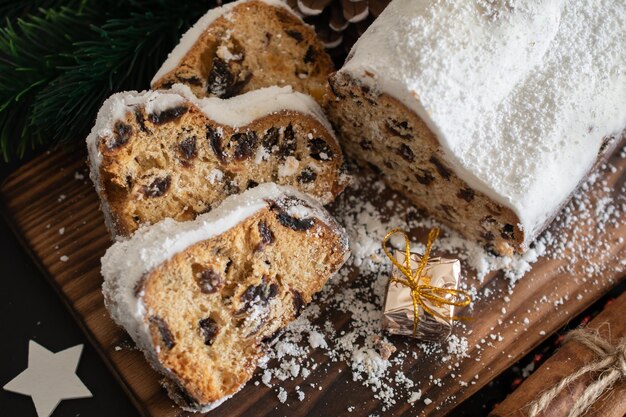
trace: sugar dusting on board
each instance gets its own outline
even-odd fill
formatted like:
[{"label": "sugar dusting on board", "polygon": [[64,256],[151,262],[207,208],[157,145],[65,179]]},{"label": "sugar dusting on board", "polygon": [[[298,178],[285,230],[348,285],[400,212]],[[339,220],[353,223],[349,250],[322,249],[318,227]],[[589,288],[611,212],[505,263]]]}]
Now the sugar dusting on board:
[{"label": "sugar dusting on board", "polygon": [[[464,387],[476,384],[482,375],[464,375],[459,372],[461,359],[481,362],[484,352],[498,350],[498,344],[504,341],[500,326],[513,326],[521,336],[533,323],[523,314],[510,315],[507,308],[513,288],[540,257],[571,262],[561,262],[562,271],[579,277],[580,283],[604,280],[608,267],[626,271],[626,258],[616,263],[608,263],[609,245],[624,243],[615,230],[626,214],[626,185],[616,192],[613,198],[606,179],[612,175],[621,175],[613,165],[605,164],[582,185],[581,189],[555,220],[555,225],[541,235],[526,254],[507,258],[493,255],[444,227],[442,235],[436,243],[435,253],[454,255],[462,260],[464,272],[462,287],[471,293],[475,302],[502,302],[500,325],[488,329],[488,334],[470,345],[471,330],[462,323],[457,323],[452,336],[442,344],[424,343],[401,337],[388,337],[381,331],[382,305],[390,267],[380,248],[381,239],[394,226],[408,230],[425,229],[438,225],[412,207],[407,208],[404,199],[386,188],[382,182],[371,177],[357,177],[352,187],[336,204],[334,212],[349,234],[352,256],[340,273],[286,330],[274,343],[257,376],[255,384],[272,387],[281,403],[296,404],[333,383],[336,377],[370,388],[372,397],[379,401],[379,413],[398,405],[408,404],[419,409],[434,401],[423,394],[430,388],[452,382]],[[419,373],[420,362],[438,361],[447,370],[450,377],[445,381],[434,375]],[[527,311],[545,304],[556,310],[567,301],[567,297],[553,299],[545,295],[533,302]],[[364,195],[372,195],[365,189],[374,189],[378,195],[391,195],[382,208],[376,208]],[[507,285],[495,286],[491,284],[495,275],[505,277]],[[595,228],[603,238],[599,240],[590,241],[590,228]],[[350,413],[360,404],[347,398],[346,407]],[[422,243],[413,243],[412,249],[419,252],[425,248]],[[293,381],[296,387],[291,389],[284,381]],[[626,147],[619,156],[626,159]],[[392,241],[392,245],[399,247],[402,242]],[[455,401],[453,396],[445,401]]]}]

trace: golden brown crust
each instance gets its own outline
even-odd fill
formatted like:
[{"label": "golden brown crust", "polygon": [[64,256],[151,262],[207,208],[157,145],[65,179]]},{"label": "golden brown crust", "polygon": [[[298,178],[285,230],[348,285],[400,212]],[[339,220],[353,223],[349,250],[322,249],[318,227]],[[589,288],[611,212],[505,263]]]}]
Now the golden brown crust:
[{"label": "golden brown crust", "polygon": [[291,185],[317,198],[324,203],[330,203],[346,186],[346,177],[341,172],[343,161],[342,152],[331,133],[316,119],[311,116],[286,110],[256,119],[248,125],[237,129],[211,121],[203,112],[190,102],[186,102],[177,117],[157,123],[152,115],[146,113],[142,106],[136,107],[134,112],[127,112],[125,120],[115,123],[125,134],[123,143],[112,145],[105,140],[100,140],[97,147],[103,158],[99,168],[103,199],[108,203],[115,234],[129,235],[144,223],[153,224],[168,216],[178,220],[190,220],[216,206],[226,197],[265,182],[274,182],[284,185]]},{"label": "golden brown crust", "polygon": [[302,220],[291,223],[279,206],[270,206],[221,235],[198,243],[177,254],[151,272],[143,281],[142,296],[148,314],[145,319],[157,350],[158,362],[169,371],[169,376],[184,395],[187,407],[201,407],[235,393],[251,377],[259,359],[264,355],[268,344],[276,333],[294,319],[343,262],[346,251],[342,235],[318,219],[306,219],[307,223],[303,227]]},{"label": "golden brown crust", "polygon": [[346,152],[367,167],[381,174],[387,184],[402,193],[417,205],[448,226],[460,232],[465,236],[500,254],[511,254],[515,251],[521,252],[525,234],[518,226],[519,220],[512,210],[493,201],[482,193],[470,187],[448,167],[436,136],[416,114],[396,99],[386,94],[378,94],[363,86],[347,75],[332,74],[327,92],[325,107]]},{"label": "golden brown crust", "polygon": [[153,89],[166,88],[176,83],[187,84],[197,97],[216,96],[225,98],[264,87],[290,85],[296,90],[310,95],[320,102],[324,93],[327,77],[334,67],[331,60],[312,28],[305,24],[292,13],[281,7],[272,6],[261,1],[253,0],[236,6],[224,16],[217,18],[198,39],[191,49],[184,55],[177,67],[151,84]]}]

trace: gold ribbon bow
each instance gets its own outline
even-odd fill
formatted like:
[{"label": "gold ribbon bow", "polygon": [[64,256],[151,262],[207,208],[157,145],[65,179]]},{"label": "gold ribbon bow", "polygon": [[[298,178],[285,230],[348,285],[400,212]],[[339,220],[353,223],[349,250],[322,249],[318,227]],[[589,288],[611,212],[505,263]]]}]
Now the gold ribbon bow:
[{"label": "gold ribbon bow", "polygon": [[[425,251],[416,270],[412,270],[411,263],[410,241],[408,235],[400,229],[396,228],[387,233],[382,242],[382,247],[386,255],[404,276],[406,278],[391,278],[391,282],[396,282],[401,284],[410,288],[413,303],[414,319],[413,334],[417,334],[417,328],[419,320],[418,306],[421,306],[425,313],[438,317],[444,320],[450,319],[433,310],[425,304],[425,300],[428,300],[437,306],[448,305],[459,307],[465,307],[471,303],[471,296],[466,292],[461,290],[436,287],[430,285],[430,277],[423,275],[423,272],[427,265],[429,259],[432,246],[439,234],[439,228],[433,228],[429,233]],[[388,250],[386,245],[391,236],[399,232],[404,237],[405,243],[405,261],[403,266]],[[468,318],[453,316],[451,320],[462,320]],[[425,280],[425,284],[420,283],[421,280]]]}]

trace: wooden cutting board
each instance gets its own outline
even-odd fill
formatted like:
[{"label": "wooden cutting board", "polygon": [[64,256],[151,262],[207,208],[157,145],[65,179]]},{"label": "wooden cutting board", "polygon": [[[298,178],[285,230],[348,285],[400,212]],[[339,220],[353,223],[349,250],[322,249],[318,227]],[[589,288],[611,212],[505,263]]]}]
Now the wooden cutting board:
[{"label": "wooden cutting board", "polygon": [[[585,260],[570,266],[568,259],[556,260],[540,259],[512,291],[507,292],[507,281],[495,273],[475,285],[508,294],[509,300],[476,301],[472,314],[475,319],[467,324],[468,329],[464,331],[469,343],[469,357],[462,359],[454,370],[418,353],[417,360],[408,355],[403,367],[406,375],[415,380],[428,380],[428,376],[441,379],[441,384],[422,384],[422,399],[432,399],[430,406],[419,400],[413,406],[404,399],[390,410],[382,413],[380,402],[374,398],[371,390],[352,380],[351,372],[344,362],[333,362],[316,370],[307,380],[323,386],[323,390],[309,389],[303,402],[292,398],[285,403],[279,403],[275,390],[250,383],[238,394],[210,414],[234,416],[366,416],[372,413],[383,415],[445,415],[596,300],[626,277],[610,268],[601,276],[585,279]],[[101,291],[100,258],[111,243],[100,212],[98,199],[88,179],[84,153],[55,151],[41,156],[24,166],[7,179],[1,189],[2,211],[20,240],[52,284],[143,416],[162,417],[194,415],[175,408],[159,384],[159,378],[137,350],[116,346],[132,346],[129,336],[111,321],[104,307]],[[605,174],[605,183],[598,181],[595,187],[607,187],[603,193],[616,196],[626,180],[626,159],[614,155],[611,161],[617,170]],[[606,249],[608,259],[617,265],[626,252],[626,239],[616,239]],[[347,326],[350,318],[332,311],[323,311],[321,320],[330,319],[339,329]],[[626,238],[626,222],[621,219],[611,232],[614,236]],[[597,232],[591,217],[585,237],[592,245]],[[282,383],[290,393],[301,382],[297,379]],[[488,338],[495,333],[504,339],[492,345]],[[472,382],[468,384],[459,384],[459,375]],[[561,304],[557,310],[544,296]],[[384,204],[386,195],[371,200]],[[530,319],[528,325],[521,324],[521,317]],[[578,273],[562,272],[565,266]],[[347,405],[358,405],[349,413]],[[313,353],[324,361],[324,355]]]}]

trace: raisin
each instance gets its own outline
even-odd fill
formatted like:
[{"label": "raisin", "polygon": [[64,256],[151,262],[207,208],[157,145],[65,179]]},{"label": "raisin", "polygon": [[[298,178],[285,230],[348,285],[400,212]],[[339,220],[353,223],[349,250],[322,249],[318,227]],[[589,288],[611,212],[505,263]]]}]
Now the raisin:
[{"label": "raisin", "polygon": [[252,73],[247,72],[249,73],[245,73],[244,77],[236,80],[227,90],[224,98],[229,98],[240,94],[253,77]]},{"label": "raisin", "polygon": [[505,224],[503,228],[502,227],[501,236],[505,239],[510,240],[514,239],[514,226],[510,224]]},{"label": "raisin", "polygon": [[449,180],[451,174],[449,170],[443,165],[441,161],[433,155],[429,160],[435,167],[438,172],[440,176],[446,180]]},{"label": "raisin", "polygon": [[297,317],[301,314],[305,307],[305,303],[301,293],[299,291],[295,290],[291,290],[294,309],[294,316]]},{"label": "raisin", "polygon": [[146,196],[151,198],[163,196],[169,188],[171,183],[171,179],[170,176],[167,176],[163,178],[155,178],[149,186],[143,188],[143,192]]},{"label": "raisin", "polygon": [[298,43],[304,40],[302,33],[296,30],[286,30],[287,35],[296,40],[297,44]]},{"label": "raisin", "polygon": [[269,152],[271,153],[272,149],[278,144],[279,138],[279,129],[275,127],[270,127],[264,135],[262,142],[263,147]]},{"label": "raisin", "polygon": [[359,142],[359,144],[363,150],[369,150],[373,149],[372,144],[372,142],[365,139],[364,139]]},{"label": "raisin", "polygon": [[325,160],[333,160],[334,154],[327,142],[320,138],[314,138],[309,141],[308,145],[311,157],[316,160]]},{"label": "raisin", "polygon": [[114,136],[114,142],[108,146],[110,150],[111,149],[118,147],[127,143],[131,136],[133,131],[132,126],[128,124],[119,121],[115,123],[113,132]]},{"label": "raisin", "polygon": [[195,279],[199,287],[201,292],[205,294],[211,294],[217,292],[223,285],[223,281],[221,275],[217,272],[211,268],[207,268],[196,274]]},{"label": "raisin", "polygon": [[382,170],[376,165],[372,163],[368,162],[367,163],[369,168],[376,174],[382,174]]},{"label": "raisin", "polygon": [[434,177],[430,171],[422,169],[418,169],[419,172],[415,173],[415,178],[416,176],[417,181],[424,185],[428,185],[432,183],[434,181]]},{"label": "raisin", "polygon": [[226,195],[230,195],[237,194],[241,191],[236,181],[234,179],[232,180],[228,180],[224,182],[224,191]]},{"label": "raisin", "polygon": [[466,188],[460,189],[457,194],[457,197],[463,199],[468,202],[470,202],[474,199],[475,195],[475,191],[471,188],[467,187]]},{"label": "raisin", "polygon": [[235,143],[234,156],[236,160],[241,160],[246,159],[250,157],[255,153],[257,145],[257,134],[253,131],[249,131],[244,133],[236,133],[231,137],[231,141]]},{"label": "raisin", "polygon": [[183,156],[187,159],[193,158],[197,155],[196,140],[196,136],[190,136],[181,141],[178,146],[179,150]]},{"label": "raisin", "polygon": [[345,97],[345,96],[339,93],[337,89],[337,87],[334,82],[330,81],[329,81],[328,85],[329,85],[332,92],[336,97],[340,99],[344,99]]},{"label": "raisin", "polygon": [[170,330],[167,324],[161,317],[157,316],[151,316],[149,319],[150,323],[154,324],[157,328],[160,334],[162,340],[166,348],[171,349],[176,345],[173,335]]},{"label": "raisin", "polygon": [[314,61],[317,55],[313,46],[311,44],[307,49],[307,50],[304,57],[304,63],[310,63]]},{"label": "raisin", "polygon": [[388,168],[391,170],[395,170],[396,168],[395,164],[391,161],[384,161],[383,164]]},{"label": "raisin", "polygon": [[[386,122],[385,124],[385,128],[390,135],[395,136],[408,140],[413,138],[413,136],[412,135],[408,133],[402,134],[399,130],[394,127],[389,124],[391,123]],[[408,129],[408,124],[407,127]]]},{"label": "raisin", "polygon": [[154,124],[162,124],[170,122],[178,119],[184,115],[188,111],[188,107],[184,106],[177,106],[172,108],[164,110],[159,113],[152,113],[148,115],[148,120]]},{"label": "raisin", "polygon": [[396,151],[396,153],[409,162],[414,162],[415,158],[415,156],[413,152],[407,145],[403,144],[401,144],[399,148]]},{"label": "raisin", "polygon": [[253,180],[249,180],[247,184],[246,189],[249,189],[257,187],[259,184],[259,183]]},{"label": "raisin", "polygon": [[220,134],[214,129],[210,125],[206,125],[206,138],[215,154],[220,161],[224,161],[225,157],[222,147],[221,138]]},{"label": "raisin", "polygon": [[495,238],[494,234],[490,231],[488,231],[484,233],[483,232],[482,236],[484,240],[489,241],[493,241]]},{"label": "raisin", "polygon": [[176,76],[176,77],[181,83],[191,85],[197,86],[201,86],[202,82],[200,78],[196,76],[185,77],[181,76]]},{"label": "raisin", "polygon": [[134,114],[136,122],[139,126],[140,130],[145,133],[151,133],[149,129],[147,128],[145,124],[145,120],[143,112],[139,109],[135,109]]},{"label": "raisin", "polygon": [[299,174],[297,178],[298,182],[306,184],[306,183],[310,183],[316,180],[317,176],[317,173],[312,170],[313,169],[307,167]]},{"label": "raisin", "polygon": [[444,212],[445,216],[446,217],[450,220],[454,220],[455,216],[455,212],[453,207],[449,205],[445,204],[441,204],[440,206],[439,204],[439,209]]},{"label": "raisin", "polygon": [[294,156],[296,148],[295,133],[291,124],[289,124],[285,129],[283,133],[284,139],[283,143],[280,144],[279,154],[281,158],[285,158],[289,156]]},{"label": "raisin", "polygon": [[259,285],[250,285],[240,297],[241,301],[244,302],[244,306],[241,311],[249,310],[254,303],[258,302],[263,305],[268,305],[269,300],[277,296],[278,292],[278,285],[273,282],[270,286],[266,281],[265,276]]},{"label": "raisin", "polygon": [[214,342],[215,338],[219,331],[219,327],[214,319],[209,317],[204,319],[199,320],[198,324],[201,333],[204,339],[204,345],[211,346]]},{"label": "raisin", "polygon": [[217,57],[214,57],[211,70],[208,76],[207,89],[207,93],[220,97],[225,97],[228,89],[234,84],[234,78],[227,63],[223,60]]},{"label": "raisin", "polygon": [[260,251],[264,249],[268,245],[274,242],[275,237],[273,233],[264,221],[260,221],[258,224],[258,230],[260,238],[260,241],[256,247],[255,251]]},{"label": "raisin", "polygon": [[306,231],[312,228],[315,223],[314,219],[308,218],[299,219],[291,216],[284,211],[280,211],[277,215],[278,221],[284,226],[296,231]]}]

